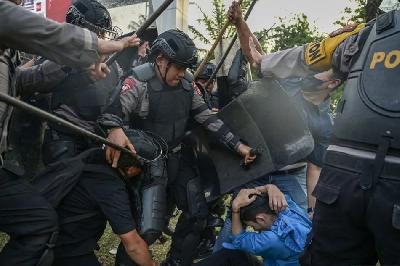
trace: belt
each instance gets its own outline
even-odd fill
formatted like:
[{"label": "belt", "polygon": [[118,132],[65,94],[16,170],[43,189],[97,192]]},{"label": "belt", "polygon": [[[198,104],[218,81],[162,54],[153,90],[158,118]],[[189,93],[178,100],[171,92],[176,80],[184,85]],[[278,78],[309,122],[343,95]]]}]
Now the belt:
[{"label": "belt", "polygon": [[[370,159],[362,158],[351,155],[344,153],[333,151],[328,151],[325,160],[325,164],[331,166],[341,169],[349,171],[363,174],[374,165],[375,159]],[[400,164],[396,163],[392,163],[385,161],[381,174],[380,173],[380,178],[389,179],[400,180]]]},{"label": "belt", "polygon": [[291,169],[286,170],[282,170],[276,171],[270,174],[273,176],[278,175],[289,175],[297,172],[301,170],[305,169],[306,166],[305,165],[303,166]]}]

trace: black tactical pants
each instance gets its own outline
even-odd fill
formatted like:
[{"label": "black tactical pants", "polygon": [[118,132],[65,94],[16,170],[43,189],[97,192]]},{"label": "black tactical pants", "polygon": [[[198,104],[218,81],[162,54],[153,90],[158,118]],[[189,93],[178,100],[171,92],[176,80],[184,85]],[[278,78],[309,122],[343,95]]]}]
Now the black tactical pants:
[{"label": "black tactical pants", "polygon": [[78,256],[69,257],[59,258],[54,261],[53,266],[81,266],[79,265],[86,266],[101,266],[101,265],[94,253],[90,253],[92,254],[89,254]]},{"label": "black tactical pants", "polygon": [[[181,265],[189,265],[191,264],[197,250],[197,247],[201,239],[201,235],[205,227],[208,214],[208,209],[201,181],[197,170],[193,151],[191,147],[184,147],[181,153],[176,178],[169,178],[168,192],[168,196],[177,206],[182,212],[175,229],[172,240],[170,255],[180,261]],[[170,158],[168,164],[172,163]]]},{"label": "black tactical pants", "polygon": [[0,254],[0,265],[37,265],[43,253],[47,248],[47,244],[52,233],[57,230],[57,225],[58,219],[55,211],[44,198],[39,195],[27,182],[0,168],[0,231],[4,232],[10,235],[10,240],[3,249]]},{"label": "black tactical pants", "polygon": [[[302,259],[302,265],[321,265],[325,266],[358,265],[375,265],[378,259],[382,265],[400,265],[400,171],[390,178],[377,177],[375,186],[367,190],[361,189],[360,182],[365,175],[356,170],[351,171],[340,169],[334,166],[325,166],[322,171],[319,181],[313,193],[317,199],[315,212],[313,220],[313,238]],[[347,165],[358,166],[359,162],[351,162]]]}]

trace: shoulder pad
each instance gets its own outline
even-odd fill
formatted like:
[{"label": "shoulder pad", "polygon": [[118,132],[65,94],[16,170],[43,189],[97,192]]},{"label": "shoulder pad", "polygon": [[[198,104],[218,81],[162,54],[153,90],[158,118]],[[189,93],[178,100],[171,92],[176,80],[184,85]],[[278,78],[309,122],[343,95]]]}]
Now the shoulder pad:
[{"label": "shoulder pad", "polygon": [[193,90],[193,86],[191,81],[190,83],[187,79],[183,78],[181,82],[182,82],[182,86],[184,90],[188,91]]},{"label": "shoulder pad", "polygon": [[365,22],[354,27],[350,27],[344,28],[332,33],[331,35],[324,39],[320,42],[312,43],[307,44],[305,48],[304,55],[304,59],[307,66],[316,71],[325,71],[331,68],[332,57],[334,52],[339,45],[350,36],[357,34],[365,27]]},{"label": "shoulder pad", "polygon": [[145,82],[151,80],[155,75],[155,73],[153,65],[150,63],[147,63],[140,65],[132,69],[132,74],[134,78],[140,81]]}]

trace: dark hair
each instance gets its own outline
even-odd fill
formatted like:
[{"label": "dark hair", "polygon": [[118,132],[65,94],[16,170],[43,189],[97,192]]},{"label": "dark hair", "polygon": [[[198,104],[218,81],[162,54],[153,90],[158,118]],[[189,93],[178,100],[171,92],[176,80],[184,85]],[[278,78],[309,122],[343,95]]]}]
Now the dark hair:
[{"label": "dark hair", "polygon": [[260,194],[262,195],[256,197],[256,200],[247,206],[241,208],[240,211],[240,217],[242,221],[255,221],[256,219],[256,215],[261,213],[270,214],[276,214],[276,212],[271,209],[269,205],[269,199],[268,194]]}]

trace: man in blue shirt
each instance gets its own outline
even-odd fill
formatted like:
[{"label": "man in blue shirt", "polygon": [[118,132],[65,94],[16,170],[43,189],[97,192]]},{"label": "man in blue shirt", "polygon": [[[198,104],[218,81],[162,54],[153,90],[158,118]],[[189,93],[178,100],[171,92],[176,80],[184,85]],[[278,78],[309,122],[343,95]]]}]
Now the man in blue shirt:
[{"label": "man in blue shirt", "polygon": [[[215,253],[210,257],[194,265],[199,266],[226,266],[259,265],[254,255],[263,257],[264,262],[264,266],[299,266],[299,255],[303,252],[307,236],[311,229],[311,221],[302,209],[287,195],[281,199],[276,195],[271,197],[271,186],[277,189],[275,185],[270,185],[262,186],[251,189],[242,189],[232,202],[232,228],[230,241],[223,244],[224,248]],[[251,226],[256,232],[245,231],[242,225]],[[279,207],[275,210],[269,206],[277,206]]]},{"label": "man in blue shirt", "polygon": [[[303,251],[307,236],[311,229],[311,222],[305,213],[287,196],[286,198],[288,205],[287,209],[279,212],[273,211],[268,204],[269,200],[266,186],[261,186],[254,189],[242,189],[232,203],[232,236],[231,243],[223,245],[227,248],[235,248],[259,256],[263,257],[265,266],[280,265],[300,265],[298,260],[301,252]],[[253,227],[256,232],[243,231],[243,224]]]}]

